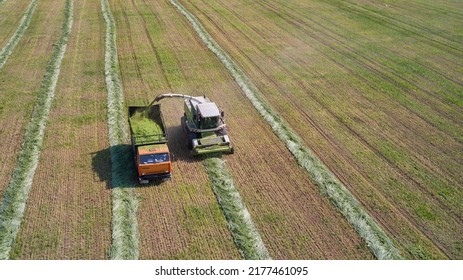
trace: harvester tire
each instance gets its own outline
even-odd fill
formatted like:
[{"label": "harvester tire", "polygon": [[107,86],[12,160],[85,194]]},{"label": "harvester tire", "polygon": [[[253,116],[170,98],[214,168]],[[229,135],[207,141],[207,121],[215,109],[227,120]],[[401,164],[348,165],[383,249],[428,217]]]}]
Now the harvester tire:
[{"label": "harvester tire", "polygon": [[185,119],[187,118],[184,116],[182,117],[181,118],[181,125],[184,132],[187,133],[186,123]]},{"label": "harvester tire", "polygon": [[187,145],[188,149],[192,150],[193,148],[193,141],[196,137],[196,133],[192,132],[187,132]]}]

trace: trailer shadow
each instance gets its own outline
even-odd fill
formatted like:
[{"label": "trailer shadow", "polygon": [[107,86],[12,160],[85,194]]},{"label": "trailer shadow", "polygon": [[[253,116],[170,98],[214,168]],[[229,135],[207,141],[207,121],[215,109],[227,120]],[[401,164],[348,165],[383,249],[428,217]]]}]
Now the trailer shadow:
[{"label": "trailer shadow", "polygon": [[107,190],[108,189],[110,188],[111,176],[111,165],[110,152],[109,148],[95,152],[91,153],[90,154],[92,158],[92,169],[94,173],[98,177],[100,182],[105,182]]}]

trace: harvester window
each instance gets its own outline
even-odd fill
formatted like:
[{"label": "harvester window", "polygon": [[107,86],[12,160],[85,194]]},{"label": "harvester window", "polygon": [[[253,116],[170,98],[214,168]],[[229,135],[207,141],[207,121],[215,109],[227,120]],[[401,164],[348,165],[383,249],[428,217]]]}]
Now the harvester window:
[{"label": "harvester window", "polygon": [[143,155],[140,157],[140,164],[153,164],[167,162],[169,161],[169,157],[168,153],[163,153],[159,154],[155,154]]},{"label": "harvester window", "polygon": [[217,125],[218,121],[218,117],[206,117],[201,120],[202,128],[203,129],[210,129],[215,128],[219,125]]}]

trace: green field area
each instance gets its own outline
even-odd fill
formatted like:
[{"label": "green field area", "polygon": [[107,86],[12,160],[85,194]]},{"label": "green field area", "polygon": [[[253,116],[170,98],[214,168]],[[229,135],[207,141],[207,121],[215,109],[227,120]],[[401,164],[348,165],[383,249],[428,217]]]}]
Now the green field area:
[{"label": "green field area", "polygon": [[[65,0],[0,0],[0,150],[0,259],[388,259],[463,259],[463,28],[463,1],[397,0],[215,0]],[[189,137],[182,127],[183,99],[163,100],[161,105],[165,129],[149,116],[149,109],[128,116],[128,106],[147,106],[157,95],[167,93],[206,96],[225,112],[226,130],[236,153],[215,158],[193,157],[188,149]],[[166,133],[173,168],[171,180],[139,185],[130,134],[141,136],[158,135]]]}]

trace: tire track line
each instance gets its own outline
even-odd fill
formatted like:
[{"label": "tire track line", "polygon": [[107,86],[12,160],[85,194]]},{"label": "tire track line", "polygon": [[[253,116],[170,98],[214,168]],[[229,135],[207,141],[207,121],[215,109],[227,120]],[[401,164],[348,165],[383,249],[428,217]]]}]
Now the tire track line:
[{"label": "tire track line", "polygon": [[[146,21],[142,14],[141,13],[138,6],[135,1],[136,0],[131,0],[132,4],[135,8],[139,17],[142,19],[145,33],[149,43],[151,49],[155,56],[157,64],[159,64],[162,70],[161,71],[163,78],[163,79],[167,86],[170,90],[171,93],[172,91],[172,86],[170,82],[165,73],[163,63],[157,49],[151,36],[151,35],[148,30]],[[156,16],[156,15],[152,10],[152,15],[155,16],[157,21],[159,21]],[[146,1],[143,1],[145,4],[146,6]]]},{"label": "tire track line", "polygon": [[130,47],[130,52],[134,63],[136,68],[136,73],[138,80],[140,80],[142,84],[144,89],[147,90],[146,84],[145,83],[142,77],[141,70],[139,64],[138,58],[136,54],[133,46],[135,45],[134,41],[132,37],[132,30],[129,18],[128,19],[127,12],[123,9],[122,8],[122,13],[125,23],[126,27],[128,30],[127,34],[129,42],[130,41],[131,42]]},{"label": "tire track line", "polygon": [[[441,42],[441,43],[461,52],[463,52],[462,50],[455,46],[451,46],[451,44],[455,44],[458,46],[462,43],[457,41],[456,41],[451,38],[442,35],[444,31],[440,30],[442,32],[436,32],[433,30],[415,23],[407,22],[398,19],[383,13],[373,8],[371,8],[347,1],[343,1],[343,3],[347,3],[355,8],[359,11],[365,10],[370,14],[385,22],[398,27],[401,25],[403,29],[420,36],[424,36],[412,30],[413,29],[421,31],[425,33],[429,33],[433,35],[437,38],[439,38],[443,41],[447,41],[447,43]],[[438,42],[441,41],[433,39]]]},{"label": "tire track line", "polygon": [[[310,23],[310,27],[311,26],[315,25],[322,29],[328,31],[323,33],[339,43],[343,46],[351,40],[344,35],[324,25],[319,21],[305,17],[303,13],[296,9],[289,6],[287,2],[284,3],[278,2],[279,7],[283,7],[290,11],[292,15],[297,14],[299,19],[306,24]],[[440,76],[445,79],[458,85],[463,86],[463,82],[459,81],[454,78],[447,75],[443,72],[430,66],[416,61],[411,61],[414,63]],[[409,58],[395,50],[387,47],[382,47],[386,50],[392,54],[397,56],[404,60],[410,60]],[[342,30],[345,32],[351,32],[351,31],[330,21],[329,24],[333,26],[337,29]],[[388,61],[393,62],[391,58],[385,54],[380,52],[376,54],[383,57]],[[355,33],[355,37],[356,36],[364,41],[369,41],[369,39],[359,33]],[[316,15],[325,22],[329,21],[328,19],[322,16]],[[275,8],[275,2],[271,3],[266,4]],[[345,41],[343,42],[339,41],[338,39],[334,38],[335,35]],[[451,63],[455,64],[461,67],[462,65],[457,64],[457,61],[451,61]],[[380,64],[376,63],[378,66],[382,66]],[[374,56],[372,59],[374,60]]]},{"label": "tire track line", "polygon": [[[432,46],[440,46],[446,48],[448,52],[451,52],[454,56],[459,57],[463,51],[457,47],[453,46],[449,44],[427,36],[421,34],[415,30],[412,30],[400,25],[400,23],[388,21],[376,13],[377,16],[367,9],[362,7],[359,7],[352,3],[341,2],[334,0],[338,3],[337,7],[349,12],[368,18],[372,21],[387,26],[391,29],[403,33],[413,34],[417,39]],[[367,13],[362,13],[362,9],[367,11]],[[343,7],[345,8],[341,8],[341,4]],[[333,3],[329,5],[334,5]]]},{"label": "tire track line", "polygon": [[[422,104],[427,104],[429,101],[429,97],[432,97],[443,104],[449,105],[436,92],[428,90],[397,74],[391,73],[393,76],[402,81],[402,83],[396,80],[387,74],[389,69],[386,69],[372,59],[359,54],[353,55],[355,50],[326,33],[321,31],[325,35],[338,42],[335,48],[331,46],[323,36],[318,36],[313,33],[309,34],[307,29],[306,24],[295,18],[293,19],[290,15],[286,14],[283,15],[281,9],[279,9],[270,4],[266,5],[270,9],[283,20],[289,24],[306,31],[306,33],[323,45],[339,55],[348,58],[353,64],[357,64],[375,74],[377,77],[394,86],[398,89],[411,95],[414,96],[415,100],[422,102]],[[429,107],[430,110],[434,110],[442,116],[443,116],[457,122],[456,124],[461,124],[460,120],[447,112],[449,110],[459,115],[461,114],[457,109],[452,107],[447,110],[438,110],[435,106]],[[429,95],[424,97],[418,96],[413,90],[414,87]],[[366,79],[352,69],[348,71],[359,77]],[[403,104],[399,103],[402,107],[403,106],[415,114],[418,114]],[[409,83],[413,88],[407,88],[403,83]],[[339,48],[344,48],[348,51],[340,52]],[[364,61],[360,61],[356,56],[360,57]],[[380,90],[373,87],[369,85],[372,89]],[[312,22],[310,26],[315,25]],[[335,61],[331,57],[330,60]],[[259,3],[261,5],[265,8],[266,7]],[[460,140],[456,138],[455,140]]]},{"label": "tire track line", "polygon": [[[425,3],[421,3],[417,1],[407,1],[406,5],[400,5],[400,3],[398,2],[393,4],[401,7],[412,8],[413,11],[417,12],[416,9],[413,9],[413,5],[419,6],[422,9],[426,9],[435,11],[441,13],[446,13],[455,15],[455,16],[463,18],[463,14],[458,13],[454,12],[455,7],[450,7],[446,6],[439,2],[438,2],[441,6],[442,7],[438,7]],[[445,9],[444,7],[450,8],[449,9]],[[437,3],[434,0],[433,3]],[[448,10],[450,9],[454,9],[452,10]]]},{"label": "tire track line", "polygon": [[[418,160],[422,159],[423,160],[422,164],[434,172],[439,173],[445,173],[436,167],[425,161],[423,159],[420,155],[412,151],[414,155]],[[301,86],[306,89],[309,90],[304,84],[300,82],[300,79],[299,79],[281,64],[279,62],[275,61],[280,67],[281,68],[286,69],[286,73],[294,77],[296,82]],[[393,139],[389,139],[397,145],[403,147],[403,145]],[[396,122],[406,127],[408,127],[406,123],[399,121]],[[248,40],[252,42],[251,38],[250,38],[243,33],[242,33]],[[424,141],[428,141],[419,135],[416,136],[419,137]],[[377,105],[373,104],[368,100],[367,100],[370,105],[372,105],[376,106]],[[452,182],[458,185],[453,179],[449,178]],[[384,138],[388,138],[388,136],[384,134],[382,134]],[[254,44],[256,48],[259,48],[259,46]],[[344,123],[340,122],[341,124],[346,125]],[[327,110],[329,108],[323,107]],[[282,9],[278,9],[279,12]],[[334,112],[332,115],[335,116]],[[349,129],[353,129],[351,128],[349,127]],[[256,30],[253,31],[257,32]],[[454,163],[456,164],[455,160]],[[298,27],[301,28],[301,26]]]},{"label": "tire track line", "polygon": [[[441,170],[435,166],[427,162],[427,161],[414,151],[412,151],[414,155],[417,159],[421,159],[424,165],[431,170],[438,173],[446,173]],[[397,121],[395,120],[393,121],[411,130],[413,130],[414,129],[406,124],[406,123],[399,120]],[[428,141],[422,137],[420,136],[422,135],[415,135],[420,138],[424,141]],[[449,178],[449,180],[450,180],[457,185],[459,185],[453,179]],[[399,146],[403,145],[397,142],[393,142]],[[367,98],[368,104],[373,105],[369,100]],[[388,138],[387,135],[382,134],[384,138]],[[345,44],[343,43],[338,41],[340,45]],[[279,11],[283,9],[279,9],[275,8]],[[386,108],[382,108],[386,110],[388,109]],[[316,24],[315,22],[312,24]],[[253,31],[257,32],[256,30]],[[352,49],[349,50],[352,51]],[[375,106],[377,106],[378,105],[374,105]]]},{"label": "tire track line", "polygon": [[[452,138],[459,143],[463,144],[463,138],[454,130],[446,130],[436,124],[437,120],[428,120],[425,115],[422,114],[422,110],[416,111],[411,109],[413,106],[408,104],[407,99],[402,101],[396,101],[397,104],[407,110],[418,118],[422,121],[439,131]],[[365,83],[365,85],[375,91],[380,92],[382,91],[381,87],[377,87],[376,83],[372,83],[365,77],[360,74],[352,68],[346,65],[341,63],[333,58],[324,53],[322,50],[318,49],[321,55],[322,55],[327,59],[331,61],[341,68],[347,71],[357,78]],[[384,81],[387,83],[391,84],[391,78],[382,76],[376,69],[372,68],[364,63],[354,61],[353,64],[358,63],[362,67],[366,69],[376,73],[375,77]],[[331,46],[318,36],[313,38],[324,46],[328,48],[333,52],[340,56],[344,56],[344,54],[340,53],[337,49]],[[297,28],[304,28],[300,23],[296,23],[291,20],[287,20],[280,14],[278,10],[274,10],[274,13],[289,24]],[[430,110],[434,110],[428,107],[430,106],[425,106]],[[442,118],[438,121],[442,122]],[[350,58],[350,60],[354,59],[355,58]]]}]

